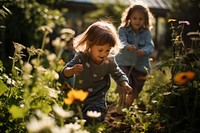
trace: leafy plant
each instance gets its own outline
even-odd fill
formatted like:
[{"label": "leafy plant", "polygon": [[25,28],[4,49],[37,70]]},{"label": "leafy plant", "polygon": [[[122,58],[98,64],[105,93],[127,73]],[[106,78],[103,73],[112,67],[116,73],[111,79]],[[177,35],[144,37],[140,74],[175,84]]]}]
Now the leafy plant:
[{"label": "leafy plant", "polygon": [[[15,49],[13,57],[9,57],[12,61],[12,65],[11,72],[7,74],[4,67],[2,62],[0,62],[0,72],[2,76],[0,76],[0,108],[1,112],[0,119],[0,128],[2,132],[19,132],[42,133],[51,133],[64,132],[75,133],[77,132],[88,133],[88,131],[95,132],[101,131],[105,130],[103,124],[91,125],[84,127],[85,121],[82,117],[82,112],[79,104],[74,104],[77,100],[81,102],[87,97],[88,93],[81,90],[76,90],[72,88],[66,95],[61,86],[61,84],[59,81],[59,73],[64,66],[64,62],[60,60],[60,55],[57,56],[44,48],[47,42],[43,41],[41,48],[37,49],[33,46],[29,47],[25,47],[24,45],[14,42],[13,42]],[[44,34],[44,40],[46,40],[47,36],[51,31],[48,26],[39,27]],[[102,114],[98,112],[88,112],[88,116],[93,118],[98,117]],[[27,61],[23,60],[24,56],[28,56]],[[59,47],[58,52],[62,51],[63,47]],[[22,52],[27,49],[27,55]],[[75,110],[74,106],[78,106]]]},{"label": "leafy plant", "polygon": [[199,32],[188,33],[192,40],[192,44],[187,46],[184,44],[183,37],[184,27],[189,25],[189,21],[180,21],[177,25],[177,20],[173,19],[170,19],[169,22],[171,25],[172,35],[171,33],[172,49],[172,54],[170,58],[159,63],[154,65],[154,68],[146,82],[143,90],[138,100],[129,108],[123,110],[126,115],[125,119],[123,122],[127,125],[132,125],[131,128],[134,133],[145,132],[198,132],[199,128],[198,125],[200,117],[198,112],[200,112],[200,89],[199,91],[200,85],[200,66],[199,37],[200,39]]},{"label": "leafy plant", "polygon": [[[177,27],[173,26],[178,22],[174,19],[170,19],[169,22],[171,25],[172,35],[171,33],[172,39],[172,56],[170,60],[164,61],[160,64],[156,66],[156,68],[162,70],[163,67],[169,67],[171,70],[171,76],[169,84],[165,84],[165,91],[162,95],[162,97],[159,101],[158,108],[158,112],[160,115],[159,122],[159,126],[164,128],[165,132],[183,132],[181,131],[190,132],[194,132],[198,130],[198,120],[200,116],[196,113],[200,111],[199,105],[200,103],[199,95],[200,89],[199,91],[200,86],[199,82],[200,68],[199,64],[200,60],[200,54],[198,44],[199,46],[199,41],[195,40],[191,43],[195,43],[195,47],[192,45],[188,47],[184,44],[183,40],[182,35],[184,31],[184,26],[189,25],[189,21],[180,21]],[[199,35],[197,31],[197,35],[199,39]]]}]

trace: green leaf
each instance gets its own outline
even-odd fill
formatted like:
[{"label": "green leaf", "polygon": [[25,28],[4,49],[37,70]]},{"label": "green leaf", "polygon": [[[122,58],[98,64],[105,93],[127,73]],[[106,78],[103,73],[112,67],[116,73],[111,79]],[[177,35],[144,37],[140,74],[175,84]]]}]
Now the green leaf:
[{"label": "green leaf", "polygon": [[4,93],[9,89],[6,85],[7,84],[3,84],[5,83],[1,80],[0,81],[0,96]]},{"label": "green leaf", "polygon": [[15,119],[20,118],[24,118],[24,116],[26,112],[27,111],[23,108],[21,108],[15,105],[12,105],[10,109],[9,108],[9,113],[13,114],[12,115],[12,118]]},{"label": "green leaf", "polygon": [[48,104],[50,103],[38,102],[37,107],[43,111],[43,112],[47,114],[51,111],[52,111],[52,109],[51,105]]}]

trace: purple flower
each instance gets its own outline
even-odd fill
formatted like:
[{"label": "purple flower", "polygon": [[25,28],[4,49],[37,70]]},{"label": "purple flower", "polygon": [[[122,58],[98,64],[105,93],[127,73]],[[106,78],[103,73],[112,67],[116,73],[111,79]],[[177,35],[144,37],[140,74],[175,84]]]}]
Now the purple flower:
[{"label": "purple flower", "polygon": [[179,21],[179,24],[183,24],[190,25],[189,21]]}]

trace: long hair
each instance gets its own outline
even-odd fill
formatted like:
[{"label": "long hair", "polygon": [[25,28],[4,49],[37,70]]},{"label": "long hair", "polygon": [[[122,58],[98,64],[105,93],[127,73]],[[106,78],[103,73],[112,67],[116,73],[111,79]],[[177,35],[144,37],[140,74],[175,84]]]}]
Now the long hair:
[{"label": "long hair", "polygon": [[112,47],[109,56],[112,55],[114,56],[115,55],[119,52],[119,48],[120,41],[118,36],[117,31],[113,24],[111,22],[107,21],[104,21],[103,20],[95,22],[88,27],[83,33],[79,35],[74,39],[74,43],[75,49],[78,53],[79,52],[89,53],[90,48],[95,45],[103,45],[108,44]]},{"label": "long hair", "polygon": [[130,17],[132,13],[136,11],[140,12],[144,14],[144,20],[145,18],[144,27],[142,28],[146,28],[151,29],[153,26],[154,17],[147,6],[139,4],[134,5],[133,3],[132,5],[131,5],[127,8],[125,10],[122,14],[121,21],[121,26],[128,27],[130,24]]}]

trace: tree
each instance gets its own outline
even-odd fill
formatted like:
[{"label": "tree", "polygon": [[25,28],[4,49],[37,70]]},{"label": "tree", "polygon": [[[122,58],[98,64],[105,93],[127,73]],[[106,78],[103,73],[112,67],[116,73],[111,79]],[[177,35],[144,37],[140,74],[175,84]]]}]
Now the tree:
[{"label": "tree", "polygon": [[2,6],[3,7],[7,8],[11,13],[6,16],[2,19],[0,25],[4,25],[5,29],[0,29],[0,31],[4,36],[0,41],[0,42],[2,42],[3,53],[2,51],[0,57],[4,62],[4,63],[9,65],[8,60],[5,60],[9,57],[7,56],[12,56],[14,50],[13,46],[13,42],[17,42],[22,44],[26,46],[34,45],[36,47],[40,47],[43,35],[42,33],[37,30],[40,27],[44,25],[48,25],[53,28],[53,27],[57,27],[66,25],[65,20],[63,16],[63,14],[67,12],[67,8],[62,8],[62,10],[59,10],[55,8],[57,4],[62,4],[61,1],[53,0],[45,2],[40,3],[39,0],[25,0],[23,1],[3,1],[1,2]]}]

